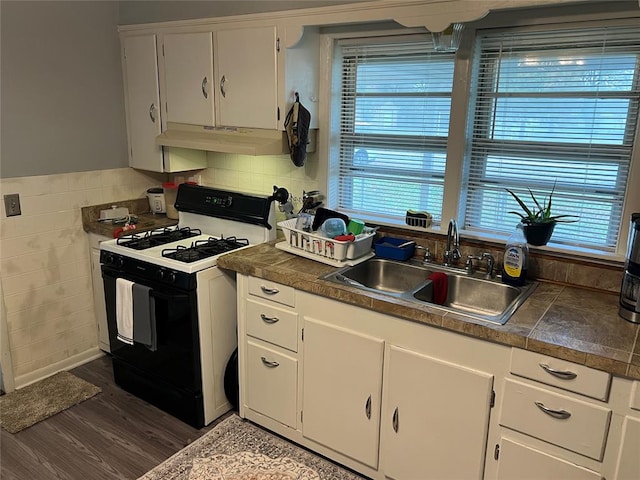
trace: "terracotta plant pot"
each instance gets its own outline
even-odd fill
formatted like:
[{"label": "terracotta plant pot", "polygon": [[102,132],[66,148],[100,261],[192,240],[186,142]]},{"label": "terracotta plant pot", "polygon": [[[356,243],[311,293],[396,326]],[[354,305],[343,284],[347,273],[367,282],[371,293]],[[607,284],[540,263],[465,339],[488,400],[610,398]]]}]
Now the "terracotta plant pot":
[{"label": "terracotta plant pot", "polygon": [[548,243],[552,235],[555,225],[554,221],[549,223],[527,224],[524,225],[524,234],[528,244],[536,246],[542,246]]}]

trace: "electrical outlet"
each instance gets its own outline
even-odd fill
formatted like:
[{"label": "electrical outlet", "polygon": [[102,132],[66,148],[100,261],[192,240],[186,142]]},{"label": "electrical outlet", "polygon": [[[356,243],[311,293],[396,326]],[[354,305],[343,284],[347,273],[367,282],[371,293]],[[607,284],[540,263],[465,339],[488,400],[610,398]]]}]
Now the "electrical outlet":
[{"label": "electrical outlet", "polygon": [[7,217],[21,215],[21,211],[19,194],[4,194],[5,211]]}]

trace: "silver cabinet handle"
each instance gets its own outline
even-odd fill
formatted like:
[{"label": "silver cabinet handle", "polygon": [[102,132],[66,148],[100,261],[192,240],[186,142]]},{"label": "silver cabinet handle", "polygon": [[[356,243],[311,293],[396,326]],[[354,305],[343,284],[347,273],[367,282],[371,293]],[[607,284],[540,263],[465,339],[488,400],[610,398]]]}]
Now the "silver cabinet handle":
[{"label": "silver cabinet handle", "polygon": [[224,88],[226,81],[226,77],[223,75],[220,80],[220,91],[222,95],[222,96],[226,98],[226,92]]},{"label": "silver cabinet handle", "polygon": [[565,410],[556,410],[546,407],[543,403],[539,402],[534,402],[539,409],[546,414],[559,419],[567,419],[571,417],[571,413]]},{"label": "silver cabinet handle", "polygon": [[399,412],[398,407],[396,407],[393,414],[392,420],[392,424],[393,430],[397,433],[399,429]]},{"label": "silver cabinet handle", "polygon": [[371,417],[371,412],[372,398],[370,394],[365,404],[365,414],[368,420],[369,419],[370,421]]},{"label": "silver cabinet handle", "polygon": [[208,85],[207,77],[205,76],[202,81],[201,87],[204,98],[208,98],[208,94],[207,83]]},{"label": "silver cabinet handle", "polygon": [[277,288],[270,288],[263,286],[259,287],[261,288],[262,292],[268,295],[274,295],[280,292],[279,291]]},{"label": "silver cabinet handle", "polygon": [[547,364],[541,363],[539,365],[543,370],[552,375],[556,377],[564,380],[568,380],[573,379],[577,377],[577,373],[570,371],[563,371],[554,369]]},{"label": "silver cabinet handle", "polygon": [[279,366],[279,363],[275,361],[270,361],[265,358],[267,357],[262,356],[261,359],[264,365],[270,368],[274,368]]},{"label": "silver cabinet handle", "polygon": [[262,320],[266,323],[271,324],[276,323],[280,320],[279,319],[278,317],[269,317],[264,314],[261,314],[260,316]]},{"label": "silver cabinet handle", "polygon": [[156,120],[155,115],[155,105],[156,104],[152,103],[149,108],[149,115],[152,122],[155,123]]}]

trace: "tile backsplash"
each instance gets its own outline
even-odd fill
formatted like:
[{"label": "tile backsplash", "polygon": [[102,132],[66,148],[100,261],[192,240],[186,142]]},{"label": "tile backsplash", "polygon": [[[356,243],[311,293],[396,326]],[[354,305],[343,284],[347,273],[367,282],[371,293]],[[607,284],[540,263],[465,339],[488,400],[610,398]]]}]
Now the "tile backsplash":
[{"label": "tile backsplash", "polygon": [[3,201],[0,219],[0,274],[13,370],[17,387],[52,373],[48,371],[54,366],[66,366],[91,351],[97,352],[97,334],[92,293],[88,239],[82,227],[81,207],[142,197],[149,187],[159,185],[166,176],[161,174],[144,173],[128,168],[108,170],[0,179],[0,194],[19,193],[22,212],[20,216],[6,217]]}]

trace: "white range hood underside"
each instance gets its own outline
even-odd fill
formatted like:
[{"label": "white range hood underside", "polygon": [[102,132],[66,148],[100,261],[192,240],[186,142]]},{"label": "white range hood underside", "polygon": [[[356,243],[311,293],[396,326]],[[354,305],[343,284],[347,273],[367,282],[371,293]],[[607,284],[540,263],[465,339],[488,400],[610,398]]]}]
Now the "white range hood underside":
[{"label": "white range hood underside", "polygon": [[252,155],[280,155],[289,153],[286,132],[275,130],[241,128],[215,127],[207,127],[169,123],[166,131],[156,137],[156,144],[169,147],[177,147],[216,152]]}]

